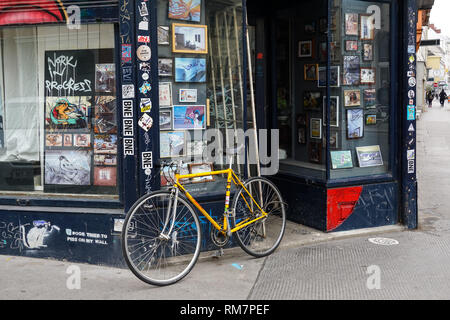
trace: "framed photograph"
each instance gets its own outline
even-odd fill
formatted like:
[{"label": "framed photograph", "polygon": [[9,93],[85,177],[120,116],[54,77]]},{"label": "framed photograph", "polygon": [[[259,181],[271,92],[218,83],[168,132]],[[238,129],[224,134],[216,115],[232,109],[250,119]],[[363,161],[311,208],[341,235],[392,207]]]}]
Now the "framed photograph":
[{"label": "framed photograph", "polygon": [[[330,119],[330,126],[333,127],[339,127],[339,96],[331,96],[330,99],[330,114],[331,112]],[[326,122],[327,104],[326,106],[327,101],[327,97],[325,95],[323,98],[323,120],[324,126],[326,126]]]},{"label": "framed photograph", "polygon": [[181,20],[195,22],[200,22],[201,16],[201,0],[169,0],[168,18],[171,19]]},{"label": "framed photograph", "polygon": [[362,85],[367,84],[371,85],[376,83],[375,68],[361,68],[360,71],[360,84]]},{"label": "framed photograph", "polygon": [[112,187],[116,186],[117,182],[117,171],[116,167],[94,167],[94,185],[99,186],[107,186]]},{"label": "framed photograph", "polygon": [[344,56],[343,59],[343,85],[347,85],[356,86],[360,84],[360,57],[358,56]]},{"label": "framed photograph", "polygon": [[169,77],[173,76],[173,59],[171,58],[159,58],[158,61],[158,76],[163,77]]},{"label": "framed photograph", "polygon": [[307,34],[314,34],[316,31],[316,23],[315,21],[311,21],[306,23],[305,22],[304,28],[304,32]]},{"label": "framed photograph", "polygon": [[380,147],[379,145],[375,145],[373,146],[356,147],[356,151],[358,159],[359,166],[362,167],[366,167],[381,166],[383,165],[383,161],[381,152]]},{"label": "framed photograph", "polygon": [[[340,66],[331,66],[330,69],[330,74],[331,72],[330,79],[330,87],[340,87]],[[326,85],[327,67],[322,66],[324,67],[319,67],[318,78],[318,87],[326,87]]]},{"label": "framed photograph", "polygon": [[310,110],[315,110],[320,111],[321,93],[320,91],[305,91],[303,95],[303,105],[305,109]]},{"label": "framed photograph", "polygon": [[298,137],[298,143],[301,144],[306,144],[306,128],[304,127],[300,127],[297,129]]},{"label": "framed photograph", "polygon": [[45,142],[46,147],[62,147],[63,143],[63,138],[62,134],[58,133],[48,133],[50,134],[46,134],[46,144]]},{"label": "framed photograph", "polygon": [[361,14],[360,17],[360,39],[363,40],[373,40],[374,38],[375,24],[375,14]]},{"label": "framed photograph", "polygon": [[94,154],[117,154],[117,135],[107,134],[98,134],[94,135]]},{"label": "framed photograph", "polygon": [[341,53],[340,46],[337,42],[330,42],[330,53],[331,61],[336,62],[341,62],[342,57]]},{"label": "framed photograph", "polygon": [[309,81],[313,81],[318,80],[318,65],[316,64],[305,64],[304,67],[304,80]]},{"label": "framed photograph", "polygon": [[45,129],[50,130],[63,130],[66,132],[72,130],[89,130],[91,126],[90,115],[92,107],[92,96],[72,96],[63,98],[59,97],[46,97],[45,122]]},{"label": "framed photograph", "polygon": [[358,31],[359,15],[356,13],[346,13],[345,16],[345,35],[358,36]]},{"label": "framed photograph", "polygon": [[322,119],[318,118],[311,118],[310,121],[310,137],[313,139],[322,139]]},{"label": "framed photograph", "polygon": [[64,134],[63,137],[63,146],[66,147],[72,147],[73,145],[73,139],[72,134]]},{"label": "framed photograph", "polygon": [[313,57],[313,40],[308,40],[304,41],[299,41],[298,46],[299,46],[298,51],[298,57],[300,58],[309,57]]},{"label": "framed photograph", "polygon": [[173,105],[172,98],[172,83],[170,82],[160,82],[159,85],[159,106],[162,107],[166,107],[171,106]]},{"label": "framed photograph", "polygon": [[180,89],[179,92],[179,102],[184,103],[196,103],[197,101],[197,96],[198,92],[197,89]]},{"label": "framed photograph", "polygon": [[345,44],[346,46],[346,51],[357,51],[358,49],[358,41],[354,40],[346,40]]},{"label": "framed photograph", "polygon": [[52,185],[78,185],[87,186],[91,184],[91,170],[92,166],[91,157],[91,150],[46,150],[45,154],[44,183]]},{"label": "framed photograph", "polygon": [[91,135],[89,134],[74,134],[73,137],[73,146],[78,147],[87,148],[91,147]]},{"label": "framed photograph", "polygon": [[[189,168],[190,174],[203,173],[209,172],[213,171],[213,164],[211,163],[200,163],[196,164],[190,163],[192,164],[188,164]],[[196,183],[209,182],[215,181],[215,180],[214,176],[210,175],[211,176],[206,176],[193,178],[191,179],[192,183]]]},{"label": "framed photograph", "polygon": [[330,151],[332,165],[332,169],[334,170],[339,169],[344,169],[353,168],[353,164],[352,155],[350,150],[345,150],[343,151]]},{"label": "framed photograph", "polygon": [[202,58],[175,58],[175,82],[205,83],[206,81],[206,59]]},{"label": "framed photograph", "polygon": [[157,29],[158,45],[169,45],[170,43],[170,39],[169,26],[158,26]]},{"label": "framed photograph", "polygon": [[322,143],[320,142],[311,142],[309,145],[309,161],[313,163],[321,163],[322,155]]},{"label": "framed photograph", "polygon": [[116,166],[117,164],[117,157],[116,155],[100,154],[95,154],[94,157],[94,165],[97,166]]},{"label": "framed photograph", "polygon": [[177,105],[173,107],[173,130],[185,130],[202,129],[206,129],[206,105],[198,105],[194,106],[190,105]]},{"label": "framed photograph", "polygon": [[360,90],[358,89],[354,90],[344,90],[344,106],[347,107],[354,107],[359,106],[361,105],[361,101]]},{"label": "framed photograph", "polygon": [[170,108],[166,108],[164,109],[160,109],[159,114],[159,122],[160,130],[172,130],[172,109]]},{"label": "framed photograph", "polygon": [[96,92],[107,93],[115,94],[116,90],[116,81],[115,64],[97,64],[96,67],[95,84],[95,88]]},{"label": "framed photograph", "polygon": [[93,121],[94,127],[94,132],[102,134],[113,134],[117,133],[117,111],[116,113],[117,106],[117,102],[116,97],[112,96],[96,96],[95,98],[94,117]]},{"label": "framed photograph", "polygon": [[347,139],[358,139],[363,137],[364,131],[364,110],[359,108],[357,109],[348,109],[346,110],[347,116]]},{"label": "framed photograph", "polygon": [[370,109],[375,108],[376,100],[376,89],[364,89],[363,91],[363,95],[364,107],[368,109]]},{"label": "framed photograph", "polygon": [[160,131],[160,158],[166,158],[181,157],[185,156],[186,150],[186,139],[184,131]]},{"label": "framed photograph", "polygon": [[207,29],[207,25],[197,25],[183,24],[174,23],[172,26],[172,51],[175,53],[183,53],[204,54],[208,53]]},{"label": "framed photograph", "polygon": [[366,115],[366,125],[376,125],[377,121],[377,117],[376,114],[368,114],[370,115]]},{"label": "framed photograph", "polygon": [[373,44],[369,43],[364,43],[362,47],[362,51],[363,61],[369,62],[373,61]]}]

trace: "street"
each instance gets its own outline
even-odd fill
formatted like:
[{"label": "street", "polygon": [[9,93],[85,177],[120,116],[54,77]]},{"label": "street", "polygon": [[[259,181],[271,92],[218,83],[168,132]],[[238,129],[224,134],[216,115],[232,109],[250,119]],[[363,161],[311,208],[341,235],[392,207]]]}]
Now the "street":
[{"label": "street", "polygon": [[[160,288],[147,285],[134,277],[129,270],[51,260],[0,256],[0,296],[4,299],[59,299],[70,300],[74,299],[127,300],[143,299],[154,300],[261,300],[336,299],[446,299],[450,298],[450,216],[448,191],[450,187],[450,169],[446,161],[450,156],[450,107],[447,103],[443,109],[435,102],[434,107],[423,113],[417,124],[417,147],[419,191],[419,230],[408,231],[397,226],[393,229],[380,229],[378,233],[354,233],[341,238],[330,238],[314,243],[302,243],[302,237],[320,237],[319,232],[290,223],[290,228],[287,241],[293,241],[265,259],[254,259],[235,250],[220,258],[203,257],[185,279],[175,285]],[[383,237],[396,240],[392,243],[375,243],[368,240],[377,237]],[[80,281],[71,281],[79,273]]]}]

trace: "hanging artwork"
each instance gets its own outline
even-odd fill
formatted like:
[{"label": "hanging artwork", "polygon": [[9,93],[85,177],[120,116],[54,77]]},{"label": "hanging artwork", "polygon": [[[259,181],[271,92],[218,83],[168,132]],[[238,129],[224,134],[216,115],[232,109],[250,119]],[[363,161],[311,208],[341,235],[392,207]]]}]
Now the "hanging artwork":
[{"label": "hanging artwork", "polygon": [[168,19],[186,20],[184,21],[200,22],[201,14],[201,0],[169,0],[169,6]]},{"label": "hanging artwork", "polygon": [[363,137],[364,129],[364,110],[359,108],[357,109],[348,109],[346,110],[347,114],[347,138],[350,139],[356,139],[361,138]]},{"label": "hanging artwork", "polygon": [[358,56],[344,56],[343,69],[343,85],[352,85],[354,86],[359,85],[360,81],[360,57]]},{"label": "hanging artwork", "polygon": [[160,116],[159,124],[160,130],[171,130],[172,128],[172,109],[166,108],[164,109],[160,109],[159,114],[160,112],[159,118]]},{"label": "hanging artwork", "polygon": [[172,26],[172,48],[173,52],[179,53],[208,54],[207,35],[207,25],[196,25],[180,24],[174,23]]},{"label": "hanging artwork", "polygon": [[89,112],[91,105],[91,96],[80,96],[74,97],[46,97],[46,113],[45,122],[46,129],[54,130],[55,129],[90,129],[89,118]]},{"label": "hanging artwork", "polygon": [[117,135],[101,134],[98,134],[94,135],[94,154],[117,154]]},{"label": "hanging artwork", "polygon": [[90,175],[91,169],[91,151],[87,150],[46,150],[45,155],[45,184],[64,185],[90,185],[91,183]]},{"label": "hanging artwork", "polygon": [[95,98],[94,125],[94,133],[106,134],[117,133],[117,129],[116,110],[117,104],[115,96],[99,96]]},{"label": "hanging artwork", "polygon": [[186,150],[186,142],[185,131],[168,131],[166,132],[160,132],[160,157],[165,158],[178,157],[185,156]]},{"label": "hanging artwork", "polygon": [[195,82],[199,83],[206,82],[206,59],[202,58],[175,58],[175,82]]},{"label": "hanging artwork", "polygon": [[206,111],[206,105],[192,106],[188,105],[184,106],[173,106],[173,129],[176,130],[204,129],[206,128],[206,117],[205,115]]},{"label": "hanging artwork", "polygon": [[110,93],[114,95],[116,91],[115,72],[115,64],[97,64],[95,72],[95,88],[96,92],[106,93]]},{"label": "hanging artwork", "polygon": [[97,186],[112,186],[110,187],[116,186],[117,180],[116,168],[114,167],[94,167],[94,182],[93,184]]}]

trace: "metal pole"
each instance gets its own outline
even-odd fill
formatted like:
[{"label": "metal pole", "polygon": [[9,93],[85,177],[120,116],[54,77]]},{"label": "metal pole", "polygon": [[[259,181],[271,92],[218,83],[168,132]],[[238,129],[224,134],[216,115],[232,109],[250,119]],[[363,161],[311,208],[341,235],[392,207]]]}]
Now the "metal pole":
[{"label": "metal pole", "polygon": [[[215,74],[215,70],[214,57],[212,44],[211,37],[209,37],[209,43],[211,63],[212,80],[213,86],[214,103],[215,115],[215,119],[216,129],[220,131],[218,115],[217,100],[216,83]],[[222,154],[223,146],[222,142],[221,135],[218,135],[218,142],[220,147],[219,152],[220,156]]]}]

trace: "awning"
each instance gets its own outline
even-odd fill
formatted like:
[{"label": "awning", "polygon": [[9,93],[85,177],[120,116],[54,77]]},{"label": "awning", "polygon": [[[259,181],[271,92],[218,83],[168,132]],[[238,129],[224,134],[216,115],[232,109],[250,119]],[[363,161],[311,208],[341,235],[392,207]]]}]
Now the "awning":
[{"label": "awning", "polygon": [[419,10],[421,10],[432,9],[432,8],[434,4],[434,0],[417,0],[417,6]]}]

